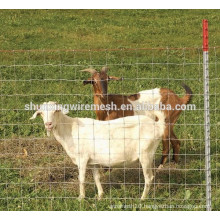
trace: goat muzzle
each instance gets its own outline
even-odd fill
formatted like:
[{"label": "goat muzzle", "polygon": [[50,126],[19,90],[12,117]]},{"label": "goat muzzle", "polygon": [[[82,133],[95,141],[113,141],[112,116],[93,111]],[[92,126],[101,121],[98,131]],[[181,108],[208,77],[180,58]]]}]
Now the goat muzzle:
[{"label": "goat muzzle", "polygon": [[48,122],[46,123],[45,124],[45,128],[49,131],[51,131],[53,128],[52,122]]}]

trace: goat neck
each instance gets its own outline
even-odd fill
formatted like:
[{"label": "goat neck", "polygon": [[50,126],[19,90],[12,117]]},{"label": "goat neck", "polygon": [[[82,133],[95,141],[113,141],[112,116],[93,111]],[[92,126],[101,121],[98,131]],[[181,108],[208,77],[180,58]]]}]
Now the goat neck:
[{"label": "goat neck", "polygon": [[59,143],[63,145],[65,141],[65,139],[70,138],[71,138],[72,134],[73,126],[78,122],[74,123],[75,119],[63,114],[60,111],[57,115],[56,120],[56,125],[53,130],[53,134],[56,139]]}]

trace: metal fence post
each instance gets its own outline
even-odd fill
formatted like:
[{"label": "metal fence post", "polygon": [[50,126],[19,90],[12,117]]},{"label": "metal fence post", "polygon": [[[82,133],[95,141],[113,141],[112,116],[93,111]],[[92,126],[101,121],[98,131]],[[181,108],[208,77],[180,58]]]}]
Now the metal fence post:
[{"label": "metal fence post", "polygon": [[211,211],[211,170],[210,151],[210,121],[209,102],[209,70],[208,49],[208,20],[203,20],[203,65],[204,85],[204,117],[205,140],[205,162],[206,182],[206,209],[207,211]]}]

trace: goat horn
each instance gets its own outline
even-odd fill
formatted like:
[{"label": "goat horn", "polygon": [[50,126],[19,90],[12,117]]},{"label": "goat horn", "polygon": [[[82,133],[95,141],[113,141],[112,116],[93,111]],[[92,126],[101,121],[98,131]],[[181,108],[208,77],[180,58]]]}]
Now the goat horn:
[{"label": "goat horn", "polygon": [[88,72],[92,74],[96,73],[97,71],[95,69],[89,68],[87,69],[81,70],[81,72]]},{"label": "goat horn", "polygon": [[102,67],[101,72],[103,73],[107,73],[108,69],[108,67]]}]

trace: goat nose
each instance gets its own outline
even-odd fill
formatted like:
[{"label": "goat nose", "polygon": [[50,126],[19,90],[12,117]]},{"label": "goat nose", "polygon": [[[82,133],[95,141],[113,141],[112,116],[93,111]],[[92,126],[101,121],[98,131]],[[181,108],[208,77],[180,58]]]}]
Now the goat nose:
[{"label": "goat nose", "polygon": [[51,126],[52,124],[52,122],[48,122],[44,124],[47,126]]}]

